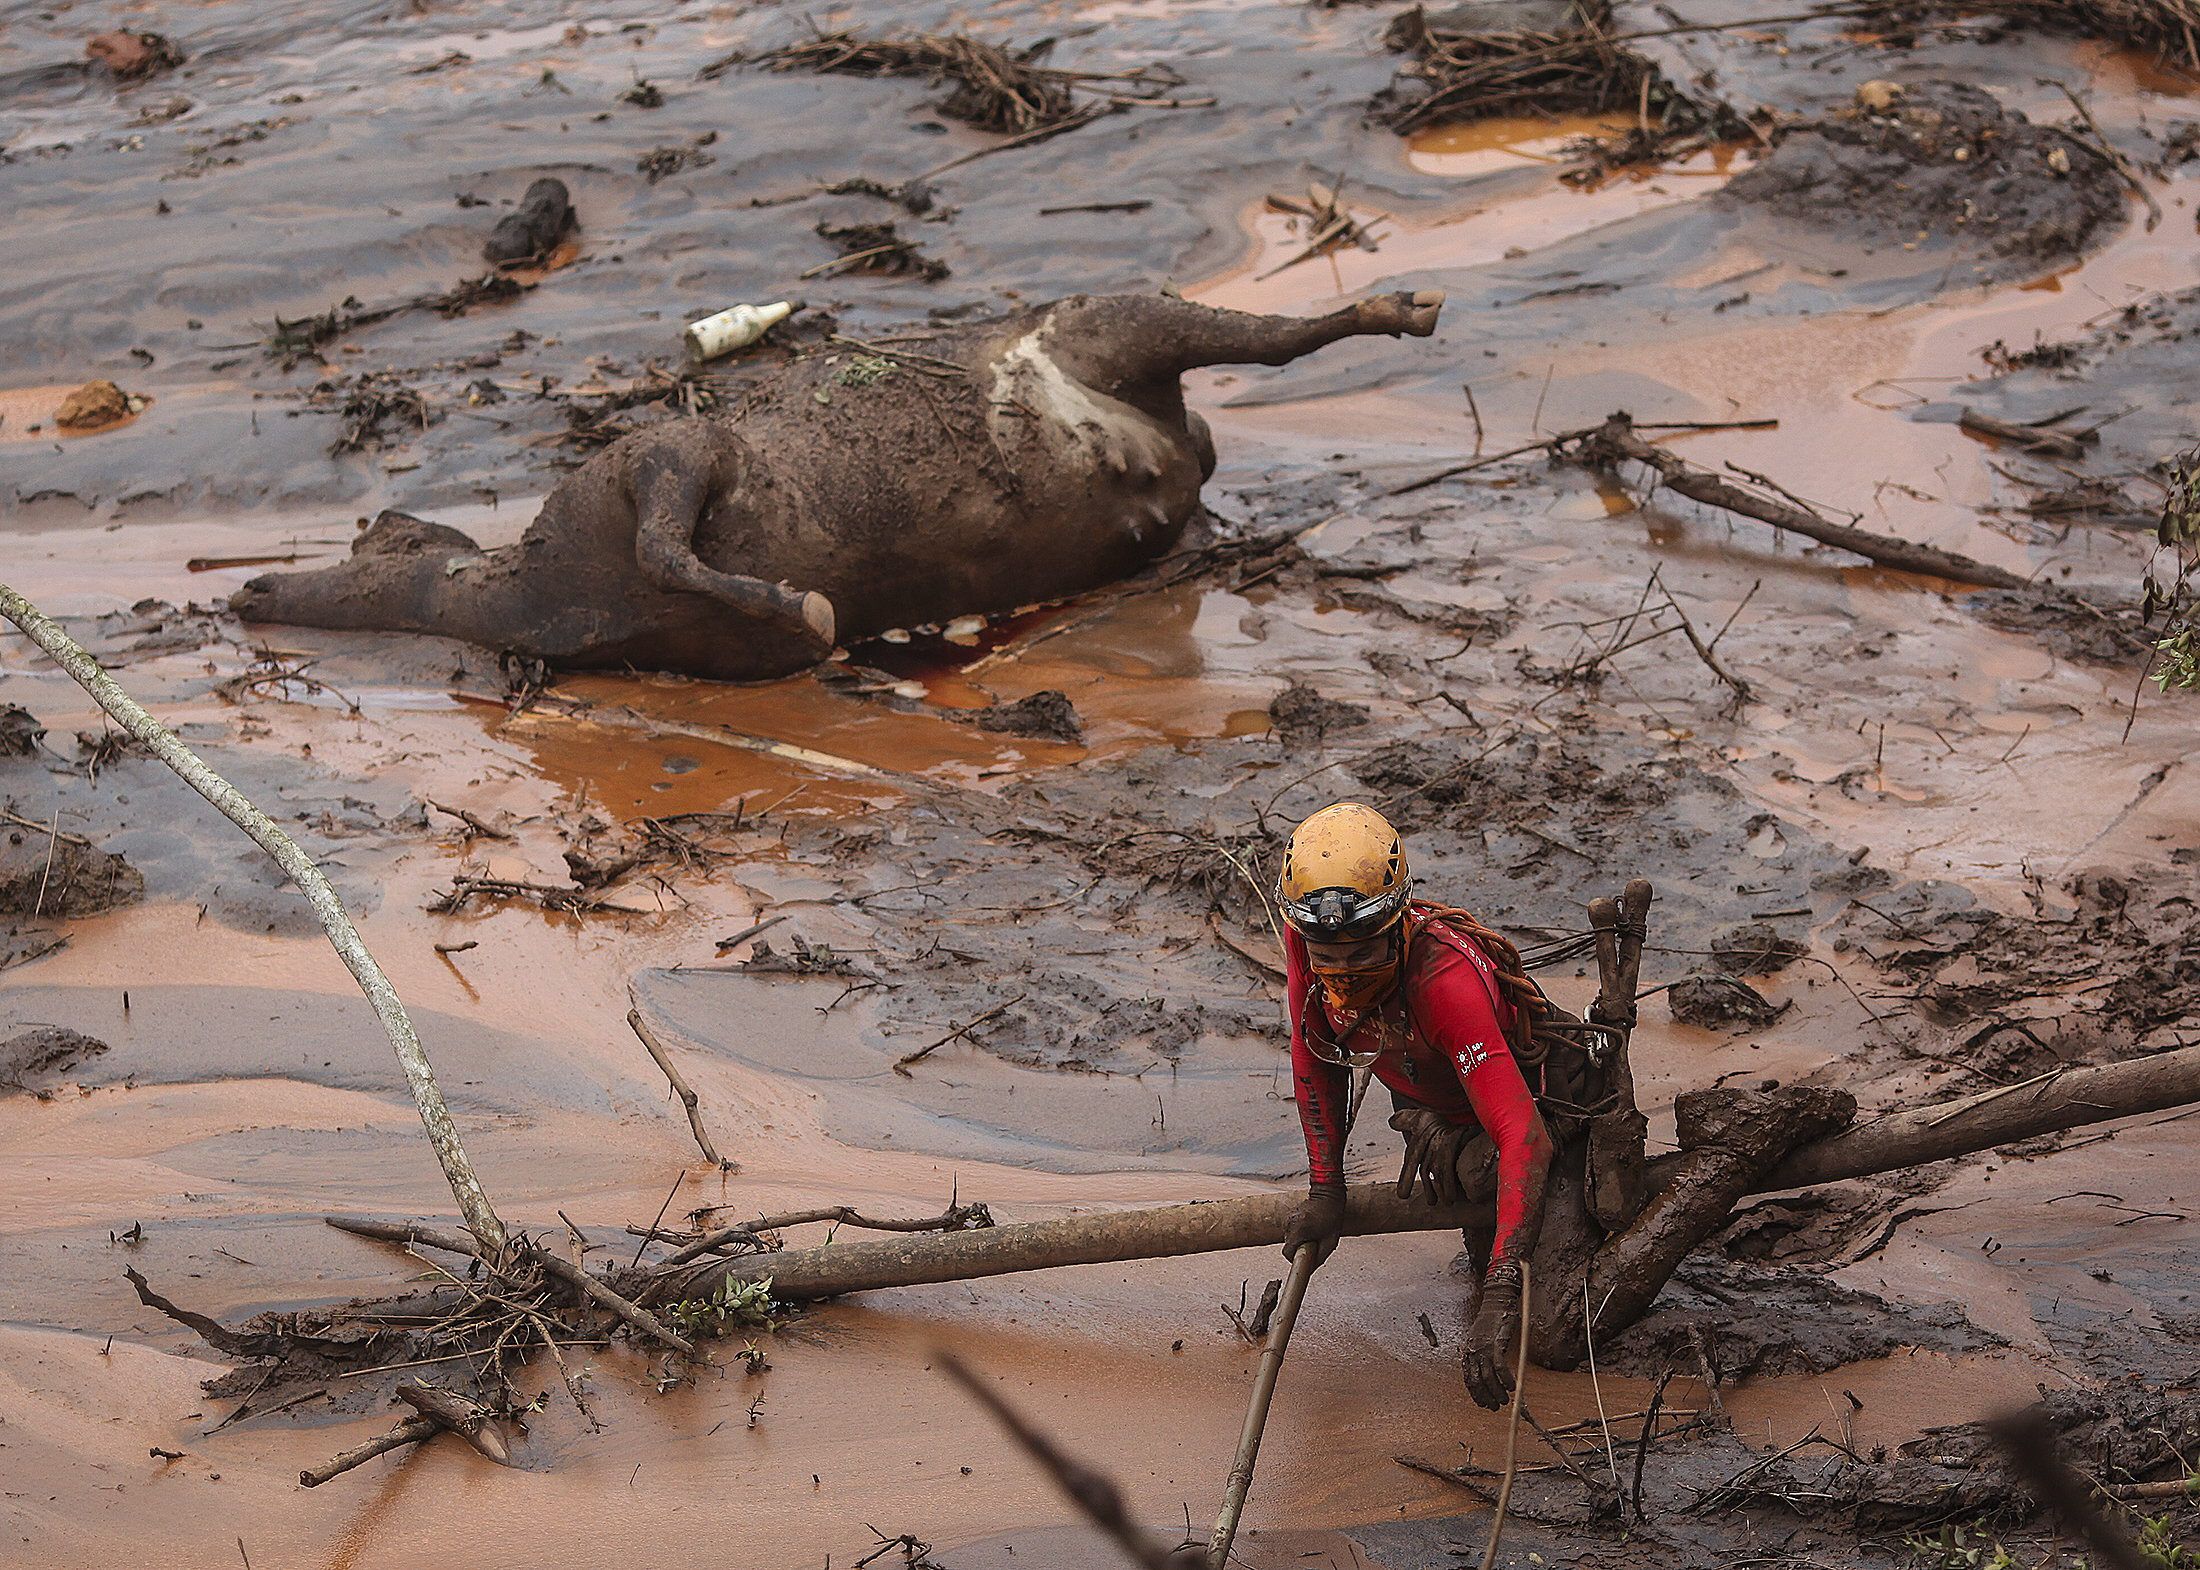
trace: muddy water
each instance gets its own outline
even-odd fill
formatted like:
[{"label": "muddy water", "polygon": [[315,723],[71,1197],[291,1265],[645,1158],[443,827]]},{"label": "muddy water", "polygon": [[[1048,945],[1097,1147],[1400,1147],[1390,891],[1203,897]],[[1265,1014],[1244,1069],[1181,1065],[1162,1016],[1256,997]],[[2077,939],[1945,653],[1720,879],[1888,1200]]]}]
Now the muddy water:
[{"label": "muddy water", "polygon": [[[1982,369],[1979,347],[2062,335],[2145,292],[2196,283],[2188,178],[2161,186],[2168,222],[2127,226],[2081,263],[1993,288],[1842,298],[1818,275],[1853,258],[1706,218],[1732,152],[1576,191],[1550,162],[1581,125],[1500,124],[1400,143],[1357,119],[1388,68],[1353,8],[1146,4],[1077,10],[1096,58],[1174,57],[1230,100],[1218,111],[1125,117],[971,168],[953,224],[913,226],[957,265],[956,294],[853,280],[835,298],[860,320],[904,320],[932,304],[1183,278],[1192,297],[1280,311],[1435,280],[1459,301],[1437,348],[1190,379],[1224,456],[1211,501],[1233,524],[1339,515],[1307,538],[1325,559],[1399,563],[1379,611],[1296,586],[1215,584],[1034,613],[966,648],[927,638],[854,652],[906,690],[891,703],[807,678],[755,688],[597,675],[558,689],[595,709],[508,714],[478,650],[230,626],[207,648],[130,656],[129,679],[228,767],[322,813],[355,792],[386,804],[381,828],[316,840],[414,1011],[505,1213],[550,1228],[563,1209],[604,1239],[672,1203],[934,1210],[951,1190],[1007,1219],[1242,1191],[1297,1159],[1271,1042],[1213,1038],[1161,1081],[1058,1075],[956,1047],[918,1088],[883,1072],[907,1019],[834,983],[691,973],[762,909],[791,905],[806,936],[859,950],[876,935],[840,896],[890,882],[891,861],[805,855],[803,826],[897,835],[944,801],[1138,762],[1156,750],[1219,760],[1204,789],[1234,815],[1321,764],[1267,736],[1267,702],[1292,677],[1375,710],[1380,736],[1465,728],[1369,665],[1371,651],[1429,661],[1478,726],[1540,734],[1578,703],[1599,733],[1726,782],[1775,822],[1690,891],[1741,920],[1794,841],[2025,910],[2029,874],[2155,865],[2192,838],[2191,719],[2151,703],[2123,742],[2130,679],[1991,630],[1931,590],[1728,523],[1526,468],[1385,503],[1353,498],[1476,450],[1496,451],[1628,406],[1640,419],[1777,419],[1778,429],[1689,437],[1692,457],[1748,466],[1877,527],[2120,592],[2138,558],[2127,537],[1996,532],[1996,453],[1918,412]],[[1277,1271],[1267,1252],[939,1288],[823,1310],[770,1344],[771,1371],[652,1396],[623,1348],[598,1352],[599,1435],[550,1400],[513,1475],[439,1446],[305,1494],[293,1475],[389,1421],[355,1400],[222,1429],[202,1349],[120,1285],[125,1261],[192,1306],[228,1316],[388,1288],[409,1262],[318,1225],[324,1210],[446,1211],[386,1047],[326,947],[271,895],[231,896],[241,853],[175,805],[195,853],[137,909],[75,925],[67,948],[0,977],[0,1020],[70,1023],[112,1047],[53,1100],[0,1099],[0,1520],[9,1563],[284,1563],[366,1570],[434,1561],[465,1519],[472,1564],[625,1557],[662,1565],[847,1563],[907,1530],[958,1566],[1099,1562],[1055,1496],[927,1367],[949,1346],[1121,1477],[1143,1519],[1205,1527],[1254,1359],[1218,1310]],[[11,190],[40,231],[4,297],[7,579],[57,612],[84,617],[151,596],[206,603],[259,569],[189,562],[343,550],[353,516],[389,502],[510,539],[549,480],[557,413],[526,401],[451,412],[415,441],[336,462],[300,394],[318,375],[397,366],[458,389],[516,326],[535,335],[493,373],[511,384],[631,372],[689,308],[764,295],[816,260],[810,219],[757,221],[732,199],[854,171],[913,174],[981,140],[931,118],[915,85],[743,76],[701,88],[693,67],[778,20],[607,11],[581,40],[523,6],[415,23],[275,22],[214,4],[166,21],[202,61],[173,130],[128,127],[160,82],[127,93],[35,68],[78,47],[60,22],[9,30]],[[1745,1438],[1783,1444],[1848,1407],[1860,1443],[1891,1443],[2080,1373],[2083,1336],[2177,1297],[2174,1237],[2050,1201],[2084,1187],[2174,1214],[2197,1125],[2167,1122],[2061,1158],[1967,1167],[1928,1216],[1841,1279],[1907,1302],[1958,1298],[2008,1349],[1954,1360],[1923,1352],[1729,1393]],[[1328,1530],[1460,1509],[1461,1499],[1391,1459],[1489,1460],[1499,1427],[1459,1397],[1453,1246],[1435,1237],[1356,1244],[1324,1272],[1295,1345],[1243,1547],[1256,1566],[1338,1549]],[[456,190],[512,195],[546,161],[576,186],[581,254],[519,305],[442,324],[403,317],[287,377],[232,348],[271,318],[442,287],[472,269],[481,225]],[[743,805],[769,826],[732,867],[620,891],[639,917],[423,911],[460,867],[562,883],[562,824],[588,809],[625,820]],[[1636,1049],[1647,1107],[1716,1076],[1805,1077],[1871,1035],[1868,1000],[1811,966],[1765,984],[1795,1012],[1755,1040],[1647,1020]],[[1703,624],[1743,608],[1719,648],[1757,693],[1736,709],[1675,638],[1645,646],[1579,701],[1522,674],[1576,657],[1592,624],[1635,605],[1652,568]],[[2025,42],[2019,57],[1946,56],[2038,109],[2037,65],[2086,74],[2112,134],[2178,115],[2185,87],[2096,49]],[[629,987],[678,1027],[684,1063],[740,1173],[705,1175],[624,1019]],[[1379,247],[1274,270],[1304,243],[1264,199],[1337,174]],[[157,397],[129,427],[54,444],[18,425],[91,373]],[[0,690],[65,738],[97,716],[14,639],[0,640]],[[1055,688],[1079,710],[1082,747],[974,730],[957,714]],[[313,660],[332,693],[288,687],[231,706],[207,690],[264,644]],[[640,151],[718,129],[717,168],[650,187],[628,172]],[[406,799],[460,804],[510,826],[491,843],[397,821]],[[1152,195],[1152,222],[1031,216],[1069,185],[1088,199]],[[1587,1376],[1534,1376],[1546,1424],[1596,1412]],[[983,883],[935,891],[942,925],[998,919]],[[383,204],[326,194],[363,155],[381,161]],[[982,20],[1020,37],[1055,26],[1046,7],[996,4]],[[640,73],[673,91],[654,121],[610,98]],[[1504,617],[1474,637],[1409,619],[1398,608]],[[1067,969],[1123,967],[1100,918]],[[228,226],[271,210],[285,219],[256,260]],[[1881,68],[1866,58],[1815,76],[1808,98]],[[1379,1126],[1354,1142],[1370,1175],[1396,1154]],[[1638,1408],[1643,1385],[1606,1375],[1607,1407]],[[1582,281],[1616,286],[1540,307],[1525,298]],[[128,764],[109,789],[162,801]],[[939,26],[942,7],[903,6],[892,22]],[[295,123],[190,151],[287,112]]]}]

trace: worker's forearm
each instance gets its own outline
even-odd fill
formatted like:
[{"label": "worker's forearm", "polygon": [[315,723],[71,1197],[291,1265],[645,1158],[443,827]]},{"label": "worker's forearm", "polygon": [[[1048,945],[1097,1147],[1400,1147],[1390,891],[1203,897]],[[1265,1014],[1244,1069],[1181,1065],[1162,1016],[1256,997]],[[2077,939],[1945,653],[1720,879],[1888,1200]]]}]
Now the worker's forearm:
[{"label": "worker's forearm", "polygon": [[1500,1149],[1498,1165],[1497,1223],[1490,1256],[1491,1265],[1522,1262],[1532,1256],[1540,1233],[1552,1153],[1551,1138],[1538,1115],[1523,1137]]}]

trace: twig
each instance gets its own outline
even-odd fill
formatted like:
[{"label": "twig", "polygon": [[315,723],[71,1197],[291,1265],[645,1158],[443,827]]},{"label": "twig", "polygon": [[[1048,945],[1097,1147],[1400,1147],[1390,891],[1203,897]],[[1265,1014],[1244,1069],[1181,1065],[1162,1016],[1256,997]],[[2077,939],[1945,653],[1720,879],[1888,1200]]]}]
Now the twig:
[{"label": "twig", "polygon": [[912,1078],[908,1066],[928,1056],[940,1047],[958,1038],[967,1036],[970,1031],[991,1020],[1023,1001],[1028,994],[1019,994],[1015,997],[998,1005],[965,1023],[956,1027],[940,1038],[898,1059],[891,1065],[895,1073],[905,1078]]},{"label": "twig", "polygon": [[61,841],[82,847],[88,847],[93,843],[89,838],[58,829],[52,825],[25,817],[11,810],[0,808],[0,821],[42,833],[51,833]]},{"label": "twig", "polygon": [[1043,126],[1001,142],[948,160],[925,170],[903,182],[904,188],[918,184],[982,158],[1004,151],[1033,144],[1076,129],[1098,118],[1105,110],[1103,106],[1095,104],[1055,124]]},{"label": "twig", "polygon": [[510,832],[496,827],[469,810],[448,806],[429,798],[425,804],[430,808],[458,820],[474,835],[509,842],[514,837]]},{"label": "twig", "polygon": [[722,1157],[711,1139],[700,1112],[698,1095],[688,1084],[663,1045],[648,1025],[630,989],[630,1009],[626,1019],[630,1027],[666,1077],[675,1095],[683,1106],[694,1138],[704,1158],[724,1171],[738,1171],[738,1164]]},{"label": "twig", "polygon": [[1490,1535],[1480,1563],[1480,1570],[1493,1570],[1517,1472],[1517,1435],[1524,1402],[1524,1392],[1532,1303],[1530,1266],[1524,1259],[1522,1266],[1519,1345],[1516,1357],[1514,1393],[1507,1427],[1505,1469],[1494,1509]]},{"label": "twig", "polygon": [[1561,442],[1581,433],[1571,434],[1529,444],[1448,467],[1386,490],[1382,494],[1386,497],[1396,497],[1412,493],[1450,478],[1535,452],[1550,452]]},{"label": "twig", "polygon": [[840,256],[806,269],[797,275],[798,279],[808,280],[857,263],[890,253],[913,252],[916,248],[914,242],[897,240]]},{"label": "twig", "polygon": [[1839,524],[1782,501],[1754,495],[1638,437],[1630,418],[1620,412],[1578,441],[1567,456],[1596,468],[1615,469],[1622,460],[1640,462],[1658,474],[1666,487],[1699,503],[1750,517],[1860,555],[1884,567],[1945,578],[1977,586],[2037,592],[2035,584],[2013,572],[1954,553]]},{"label": "twig", "polygon": [[934,1357],[941,1370],[989,1412],[1093,1525],[1146,1570],[1185,1570],[1200,1563],[1196,1552],[1188,1549],[1166,1552],[1134,1523],[1119,1487],[1108,1476],[1070,1456],[983,1381],[955,1354],[940,1350]]},{"label": "twig", "polygon": [[392,984],[363,942],[326,877],[285,832],[126,694],[82,647],[15,590],[0,582],[0,613],[22,630],[65,670],[114,720],[264,849],[307,898],[330,941],[373,1007],[402,1066],[428,1137],[466,1224],[493,1254],[502,1252],[506,1231],[474,1172],[415,1030]]},{"label": "twig", "polygon": [[594,1274],[539,1246],[523,1241],[521,1245],[524,1252],[547,1272],[579,1290],[634,1329],[692,1359],[700,1360],[700,1353],[691,1341],[668,1327],[652,1313],[619,1293]]},{"label": "twig", "polygon": [[2111,143],[2082,99],[2066,84],[2059,80],[2043,79],[2058,89],[2068,101],[2098,145],[2086,148],[2106,160],[2149,210],[2145,230],[2151,233],[2163,219],[2162,209],[2126,156]]},{"label": "twig", "polygon": [[1619,1470],[1608,1417],[1601,1390],[1601,1382],[1597,1369],[1594,1342],[1594,1314],[1590,1304],[1590,1286],[1585,1274],[1582,1285],[1584,1309],[1584,1331],[1586,1339],[1587,1359],[1599,1421],[1605,1443],[1614,1490],[1618,1488]]},{"label": "twig", "polygon": [[718,953],[724,954],[790,918],[791,912],[782,912],[757,921],[729,937],[715,941],[714,946]]},{"label": "twig", "polygon": [[1642,1503],[1643,1475],[1646,1458],[1656,1437],[1656,1428],[1665,1391],[1675,1372],[1669,1366],[1661,1375],[1644,1413],[1644,1425],[1636,1446],[1631,1492],[1632,1508],[1638,1521],[1647,1520]]},{"label": "twig", "polygon": [[1711,645],[1702,638],[1687,615],[1667,587],[1666,604],[1678,617],[1683,634],[1703,664],[1732,691],[1738,702],[1748,702],[1754,693],[1748,683],[1733,674],[1720,663]]}]

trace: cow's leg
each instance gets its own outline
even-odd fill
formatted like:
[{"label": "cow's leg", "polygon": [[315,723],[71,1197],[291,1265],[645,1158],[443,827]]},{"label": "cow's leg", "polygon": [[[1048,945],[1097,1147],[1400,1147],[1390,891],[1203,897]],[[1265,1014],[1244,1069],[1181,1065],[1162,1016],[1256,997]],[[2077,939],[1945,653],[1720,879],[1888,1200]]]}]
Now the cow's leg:
[{"label": "cow's leg", "polygon": [[1060,366],[1090,386],[1109,392],[1172,377],[1196,367],[1227,364],[1282,365],[1346,337],[1370,335],[1430,335],[1445,297],[1439,290],[1378,295],[1316,318],[1268,316],[1207,306],[1165,295],[1081,297],[1055,305],[1048,317],[1046,348]]},{"label": "cow's leg", "polygon": [[643,575],[659,589],[704,594],[736,611],[816,643],[821,655],[831,650],[837,638],[834,608],[827,596],[716,569],[701,561],[694,548],[695,531],[709,496],[713,476],[708,468],[682,449],[668,446],[638,452],[632,472],[633,496],[637,522],[636,557]]}]

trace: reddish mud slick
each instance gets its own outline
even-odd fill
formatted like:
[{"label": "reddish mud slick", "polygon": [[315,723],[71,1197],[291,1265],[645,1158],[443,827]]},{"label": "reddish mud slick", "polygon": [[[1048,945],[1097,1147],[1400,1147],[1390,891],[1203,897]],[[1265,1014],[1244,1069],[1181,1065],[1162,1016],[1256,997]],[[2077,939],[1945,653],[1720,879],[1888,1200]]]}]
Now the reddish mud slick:
[{"label": "reddish mud slick", "polygon": [[[1652,982],[1688,975],[1713,929],[1768,918],[1809,943],[1808,961],[1751,982],[1787,1014],[1760,1033],[1691,1028],[1649,999],[1633,1051],[1654,1141],[1670,1140],[1673,1095],[1716,1080],[1843,1083],[1874,1109],[1989,1084],[1925,1056],[1924,1002],[1878,967],[1889,894],[1937,880],[1991,911],[2060,918],[2076,872],[2175,881],[2200,818],[2193,711],[2147,694],[2127,740],[2133,668],[2065,657],[1928,586],[1536,460],[1393,499],[1374,494],[1475,452],[1497,452],[1629,407],[1640,421],[1776,418],[1779,428],[1686,436],[1691,459],[1742,465],[1877,528],[2123,595],[2145,550],[2129,533],[2024,523],[1992,447],[1914,414],[1987,376],[1979,349],[2075,335],[2134,300],[2195,285],[2193,164],[2153,183],[2166,222],[2130,222],[2078,261],[1993,285],[1844,296],[1826,274],[1888,258],[1708,221],[1701,202],[1746,160],[1726,150],[1575,190],[1549,160],[1596,123],[1502,122],[1402,141],[1359,120],[1390,68],[1361,9],[1155,3],[993,6],[979,21],[1019,41],[1091,21],[1072,59],[1177,59],[1226,98],[1212,115],[1129,113],[942,179],[947,285],[856,279],[816,295],[862,329],[1177,276],[1195,300],[1298,312],[1371,290],[1467,281],[1457,337],[1432,361],[1386,343],[1357,370],[1192,378],[1223,460],[1206,500],[1232,531],[1304,526],[1309,557],[1025,612],[975,636],[856,647],[841,674],[735,687],[646,675],[574,677],[515,715],[490,655],[454,644],[215,624],[170,649],[103,632],[125,684],[283,811],[336,874],[434,1054],[486,1182],[514,1221],[556,1235],[561,1209],[599,1235],[708,1203],[749,1213],[827,1201],[916,1215],[958,1194],[1007,1220],[1254,1191],[1300,1170],[1268,981],[1216,940],[1263,941],[1252,907],[1156,861],[1084,904],[1117,834],[1167,844],[1302,812],[1393,743],[1505,758],[1542,744],[1564,763],[1441,806],[1396,783],[1441,891],[1524,926],[1574,923],[1585,877],[1664,857]],[[951,1570],[1113,1564],[1054,1492],[930,1365],[948,1348],[1119,1481],[1165,1541],[1211,1522],[1255,1359],[1220,1311],[1283,1270],[1272,1250],[928,1288],[824,1307],[763,1343],[772,1367],[659,1394],[627,1345],[588,1351],[602,1433],[586,1433],[551,1371],[512,1472],[442,1442],[303,1492],[295,1474],[390,1424],[381,1391],[231,1424],[198,1385],[223,1365],[127,1290],[125,1263],[185,1305],[224,1317],[391,1290],[421,1266],[320,1224],[327,1211],[444,1216],[450,1208],[383,1040],[325,943],[250,875],[242,842],[129,760],[88,781],[67,760],[98,714],[15,637],[0,638],[0,700],[31,708],[59,751],[0,776],[0,801],[128,844],[152,870],[145,904],[69,925],[67,946],[0,975],[0,1024],[65,1023],[111,1047],[48,1099],[0,1097],[0,1561],[68,1570],[129,1560],[390,1570],[446,1560],[461,1521],[468,1564],[847,1565],[906,1531]],[[609,12],[570,42],[563,14],[265,24],[217,3],[168,28],[221,68],[174,84],[196,107],[125,151],[145,88],[34,85],[5,110],[36,305],[0,305],[11,376],[57,391],[155,352],[147,415],[55,454],[1,393],[0,575],[79,629],[148,597],[205,605],[261,569],[191,562],[342,553],[358,517],[397,504],[497,543],[518,536],[565,448],[566,406],[536,389],[625,385],[694,311],[776,294],[819,258],[812,211],[740,203],[855,171],[902,179],[986,140],[932,116],[923,84],[737,75],[697,84],[703,60],[785,37],[780,14]],[[2141,1120],[2109,1141],[1955,1164],[1878,1251],[1813,1267],[1901,1306],[1954,1302],[2001,1347],[1893,1354],[1724,1391],[1740,1439],[1769,1452],[1818,1429],[1885,1446],[2054,1386],[2139,1370],[2188,1302],[2198,1121]],[[1455,1241],[1438,1234],[1349,1244],[1317,1279],[1283,1381],[1239,1551],[1250,1566],[1396,1564],[1350,1532],[1435,1516],[1471,1561],[1487,1520],[1474,1500],[1393,1460],[1497,1464],[1503,1426],[1463,1398]],[[574,253],[511,305],[395,318],[286,373],[257,355],[270,321],[440,289],[474,273],[493,206],[554,164],[582,212]],[[641,915],[579,918],[509,903],[427,912],[461,868],[562,886],[575,823],[739,810],[762,825],[714,867],[659,866],[611,891]],[[1935,43],[1896,64],[1979,76],[2037,116],[2060,116],[2043,71],[2083,78],[2111,137],[2192,113],[2184,80],[2083,42],[2023,39],[2006,55]],[[1196,1002],[1205,1014],[1114,1035],[1075,1073],[1038,1037],[955,1041],[904,1082],[886,1064],[1027,985],[1043,1012]],[[776,911],[784,928],[886,969],[937,945],[979,957],[849,996],[842,980],[690,972],[755,955],[715,943]],[[340,460],[316,382],[384,368],[418,376],[440,418]],[[1754,691],[1736,704],[1674,635],[1617,656],[1601,681],[1553,682],[1638,608],[1653,569]],[[1344,169],[1346,201],[1382,241],[1261,277],[1303,244],[1264,199]],[[662,1079],[625,1027],[630,986],[660,1021],[738,1174],[704,1172]],[[1530,1374],[1546,1425],[1639,1410],[1648,1379]],[[1071,700],[1081,745],[978,730],[969,712],[1051,690]],[[1367,713],[1311,740],[1270,722],[1289,682]],[[1660,792],[1653,809],[1548,800],[1569,770]],[[648,186],[635,159],[710,131],[721,162]],[[1033,216],[1063,194],[1154,199],[1149,219]],[[1779,58],[1707,40],[1724,70],[1779,98]],[[267,651],[323,682],[215,692]],[[991,837],[994,811],[1090,835],[1069,848]],[[1869,51],[1812,75],[1814,103],[1890,66]],[[37,46],[11,41],[0,70],[77,52],[71,12]],[[1359,1175],[1393,1171],[1397,1140],[1374,1119],[1352,1146]],[[233,227],[272,206],[298,215],[240,256]],[[891,6],[878,28],[947,26],[937,6]],[[428,801],[471,810],[511,836],[472,839]],[[660,111],[615,98],[639,74],[666,88]],[[2090,1009],[2084,984],[2026,1017]],[[57,343],[54,312],[108,327]],[[1691,1373],[1667,1403],[1707,1404]]]}]

